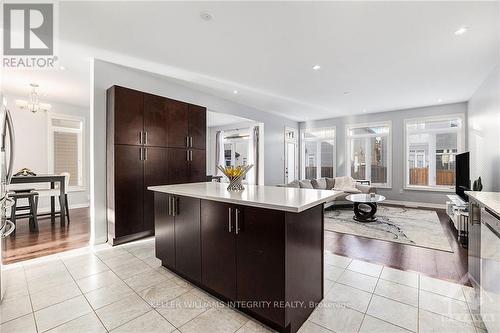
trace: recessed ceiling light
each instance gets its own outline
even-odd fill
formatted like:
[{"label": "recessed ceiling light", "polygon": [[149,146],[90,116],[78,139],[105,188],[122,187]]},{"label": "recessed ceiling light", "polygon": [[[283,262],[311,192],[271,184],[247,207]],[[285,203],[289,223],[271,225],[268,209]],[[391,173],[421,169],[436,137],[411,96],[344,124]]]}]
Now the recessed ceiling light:
[{"label": "recessed ceiling light", "polygon": [[213,19],[213,15],[210,13],[206,11],[204,11],[200,13],[200,17],[204,20],[209,21]]},{"label": "recessed ceiling light", "polygon": [[65,66],[60,66],[60,70],[64,71],[66,69]]},{"label": "recessed ceiling light", "polygon": [[238,90],[233,90],[233,94],[238,94]]},{"label": "recessed ceiling light", "polygon": [[316,71],[322,68],[321,67],[320,65],[315,65],[311,68],[315,71]]},{"label": "recessed ceiling light", "polygon": [[453,33],[456,35],[461,35],[465,34],[468,30],[471,30],[469,29],[471,28],[463,26],[465,27],[461,27]]},{"label": "recessed ceiling light", "polygon": [[364,114],[365,113],[368,111],[365,109],[362,110]]},{"label": "recessed ceiling light", "polygon": [[437,101],[439,102],[437,103],[441,103],[443,101],[440,97]]}]

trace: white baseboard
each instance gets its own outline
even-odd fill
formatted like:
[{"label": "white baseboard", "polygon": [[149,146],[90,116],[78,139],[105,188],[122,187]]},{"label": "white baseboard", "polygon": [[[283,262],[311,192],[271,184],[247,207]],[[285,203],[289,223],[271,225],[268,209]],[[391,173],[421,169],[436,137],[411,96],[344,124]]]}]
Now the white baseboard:
[{"label": "white baseboard", "polygon": [[94,239],[92,240],[91,238],[90,242],[93,246],[97,246],[105,244],[107,244],[108,239],[106,234],[106,236],[104,237],[102,237]]},{"label": "white baseboard", "polygon": [[[83,208],[87,208],[91,205],[88,203],[82,203],[78,204],[70,204],[69,207],[71,209]],[[39,207],[38,212],[39,213],[49,213],[50,211],[50,207]],[[59,208],[59,206],[57,203],[56,205],[56,210],[60,209]]]},{"label": "white baseboard", "polygon": [[446,208],[445,204],[426,203],[418,202],[403,201],[393,200],[386,200],[381,204],[387,204],[403,206],[411,208],[419,208],[419,207],[423,208],[444,209]]}]

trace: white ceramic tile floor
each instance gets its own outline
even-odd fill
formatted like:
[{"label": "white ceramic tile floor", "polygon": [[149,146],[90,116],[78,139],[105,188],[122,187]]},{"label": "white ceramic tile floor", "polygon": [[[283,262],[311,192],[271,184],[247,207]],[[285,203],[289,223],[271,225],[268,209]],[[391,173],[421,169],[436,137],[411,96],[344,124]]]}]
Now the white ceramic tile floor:
[{"label": "white ceramic tile floor", "polygon": [[[106,245],[95,248],[84,248],[8,266],[5,276],[8,285],[4,302],[0,306],[0,329],[1,333],[60,332],[173,332],[177,333],[206,332],[254,333],[272,331],[238,311],[229,308],[214,298],[164,268],[154,254],[154,240],[148,239],[112,248]],[[475,299],[471,288],[375,264],[336,255],[325,251],[325,298],[301,328],[299,333],[364,332],[460,332],[483,333],[481,320],[473,321],[467,302]]]},{"label": "white ceramic tile floor", "polygon": [[380,275],[383,268],[383,266],[376,264],[371,263],[358,260],[353,260],[346,269],[353,271],[378,278]]},{"label": "white ceramic tile floor", "polygon": [[339,267],[345,269],[351,263],[352,259],[350,258],[334,254],[328,251],[325,251],[324,260],[325,264],[326,264]]}]

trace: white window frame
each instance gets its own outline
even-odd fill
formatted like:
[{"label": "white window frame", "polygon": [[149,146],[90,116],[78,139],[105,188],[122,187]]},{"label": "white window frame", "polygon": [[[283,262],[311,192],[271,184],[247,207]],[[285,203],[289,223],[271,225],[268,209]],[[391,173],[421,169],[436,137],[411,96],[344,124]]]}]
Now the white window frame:
[{"label": "white window frame", "polygon": [[[305,133],[309,130],[333,130],[334,134],[333,139],[334,139],[333,156],[333,177],[336,177],[337,173],[337,131],[336,126],[326,126],[322,127],[313,127],[300,129],[300,178],[304,180],[306,176],[305,173],[305,163],[306,165],[305,156],[305,142],[304,137]],[[319,143],[322,141],[318,139],[318,149],[317,160],[321,162],[321,151]],[[321,178],[321,167],[317,168],[316,177],[317,179]]]},{"label": "white window frame", "polygon": [[[284,135],[285,135],[284,152],[284,160],[283,158],[284,166],[284,171],[286,170],[287,166],[286,164],[287,160],[287,144],[290,143],[294,144],[295,149],[294,152],[294,158],[295,156],[294,162],[295,168],[294,172],[295,176],[295,179],[300,178],[300,167],[299,163],[300,157],[300,147],[299,143],[300,139],[299,138],[300,134],[298,129],[293,128],[285,126]],[[287,137],[287,133],[293,133],[293,138]],[[284,178],[285,184],[287,181],[287,176],[284,172]]]},{"label": "white window frame", "polygon": [[[384,136],[388,138],[387,151],[387,183],[370,183],[378,188],[383,188],[392,189],[392,152],[393,148],[392,133],[392,120],[387,121],[374,122],[362,123],[354,123],[345,125],[346,153],[346,175],[351,177],[351,157],[350,153],[351,149],[351,140],[354,138],[366,138],[371,137]],[[381,134],[372,134],[358,135],[352,136],[349,134],[351,129],[358,128],[361,127],[389,127],[389,133],[380,135]]]},{"label": "white window frame", "polygon": [[457,154],[463,153],[465,149],[466,131],[465,114],[463,113],[456,114],[452,114],[436,116],[409,118],[404,120],[404,155],[405,159],[404,166],[404,189],[407,190],[445,192],[452,192],[455,190],[455,186],[446,187],[442,186],[412,185],[409,184],[409,167],[408,162],[409,158],[408,141],[408,123],[418,121],[444,121],[456,118],[460,118],[462,128],[457,131],[452,129],[430,130],[427,132],[437,132],[441,133],[452,132],[456,132],[461,135],[457,135]]},{"label": "white window frame", "polygon": [[[86,180],[85,173],[86,175],[85,164],[85,118],[77,116],[53,113],[48,113],[47,121],[48,163],[48,173],[54,173],[54,132],[78,133],[78,148],[80,157],[78,163],[78,178],[81,179],[81,185],[68,187],[68,192],[77,192],[86,190]],[[53,126],[52,123],[52,119],[57,119],[81,122],[81,129],[70,129],[72,128]]]}]

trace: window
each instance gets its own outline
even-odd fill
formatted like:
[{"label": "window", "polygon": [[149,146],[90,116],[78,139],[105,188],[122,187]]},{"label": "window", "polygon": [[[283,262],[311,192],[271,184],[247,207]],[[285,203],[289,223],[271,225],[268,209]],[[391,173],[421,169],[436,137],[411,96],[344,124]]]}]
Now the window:
[{"label": "window", "polygon": [[78,190],[84,188],[83,173],[83,132],[84,122],[82,118],[62,115],[49,115],[49,145],[49,171],[56,174],[60,174],[66,172],[70,174],[69,185],[69,190]]},{"label": "window", "polygon": [[464,115],[453,115],[453,116],[412,119],[405,121],[406,141],[405,145],[406,149],[406,168],[405,187],[409,189],[424,189],[447,190],[454,188],[455,184],[455,158],[456,154],[464,150],[464,140],[465,136],[464,129]]},{"label": "window", "polygon": [[347,125],[346,130],[347,175],[357,179],[363,179],[370,180],[372,184],[381,187],[391,187],[391,123],[388,122],[373,124],[365,124]]},{"label": "window", "polygon": [[[249,129],[242,130],[225,132],[226,136],[224,138],[224,148],[225,166],[245,166],[248,164],[249,152]],[[243,179],[246,180],[246,174]]]},{"label": "window", "polygon": [[326,177],[335,177],[336,173],[336,162],[335,131],[335,127],[331,128],[311,129],[306,129],[302,131],[301,150],[302,154],[301,165],[301,178],[312,179]]}]

